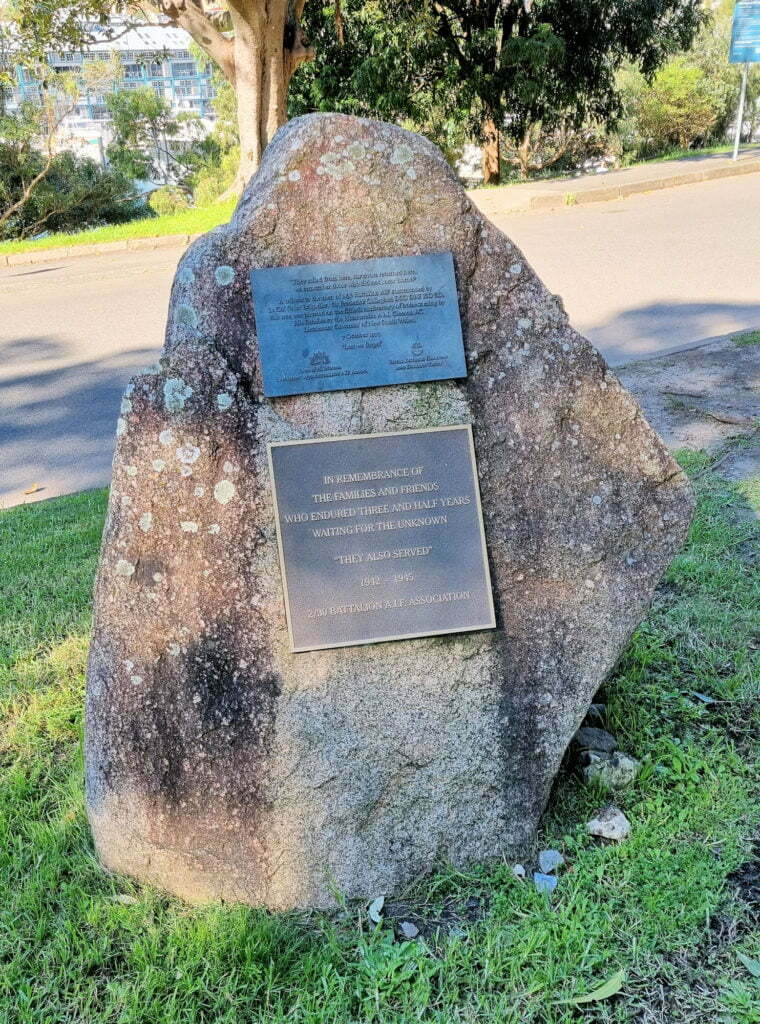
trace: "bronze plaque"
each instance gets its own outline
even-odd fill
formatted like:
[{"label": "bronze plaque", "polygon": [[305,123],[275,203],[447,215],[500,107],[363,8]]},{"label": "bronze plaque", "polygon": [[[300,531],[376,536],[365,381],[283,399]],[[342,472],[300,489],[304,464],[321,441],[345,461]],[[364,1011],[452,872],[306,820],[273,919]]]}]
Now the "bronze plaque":
[{"label": "bronze plaque", "polygon": [[264,268],[250,271],[265,395],[274,396],[380,386],[467,376],[452,253],[441,253],[326,264]]},{"label": "bronze plaque", "polygon": [[291,649],[296,652],[493,628],[495,621],[471,426],[465,425],[269,444],[279,548]]}]

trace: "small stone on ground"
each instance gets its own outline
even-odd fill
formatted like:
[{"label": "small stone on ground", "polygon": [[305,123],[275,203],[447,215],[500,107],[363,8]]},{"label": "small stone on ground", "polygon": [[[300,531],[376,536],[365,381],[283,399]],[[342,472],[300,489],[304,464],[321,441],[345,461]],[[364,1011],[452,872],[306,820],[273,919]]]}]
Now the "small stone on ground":
[{"label": "small stone on ground", "polygon": [[537,890],[542,893],[549,894],[553,892],[556,888],[559,881],[555,875],[546,874],[539,872],[534,872],[533,877],[534,883]]},{"label": "small stone on ground", "polygon": [[617,748],[617,741],[613,735],[603,729],[587,726],[583,726],[575,733],[574,742],[580,749],[613,753]]},{"label": "small stone on ground", "polygon": [[641,763],[637,760],[624,753],[618,752],[605,759],[595,757],[583,770],[583,775],[586,782],[598,781],[603,785],[611,789],[619,789],[631,784],[637,776],[641,768]]},{"label": "small stone on ground", "polygon": [[602,809],[597,816],[587,823],[587,831],[590,835],[617,842],[621,841],[629,836],[631,829],[630,823],[623,812],[615,806],[609,806]]},{"label": "small stone on ground", "polygon": [[545,874],[551,873],[564,864],[564,856],[557,850],[550,849],[540,851],[538,857],[538,862],[540,871]]}]

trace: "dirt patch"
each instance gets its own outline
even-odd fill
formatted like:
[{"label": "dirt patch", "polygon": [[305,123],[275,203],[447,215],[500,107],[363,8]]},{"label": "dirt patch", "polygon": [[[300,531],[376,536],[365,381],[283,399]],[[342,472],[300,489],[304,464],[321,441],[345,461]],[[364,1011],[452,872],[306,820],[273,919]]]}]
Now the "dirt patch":
[{"label": "dirt patch", "polygon": [[754,845],[752,856],[737,869],[728,876],[728,881],[732,888],[736,897],[746,906],[748,914],[756,923],[760,923],[760,838]]},{"label": "dirt patch", "polygon": [[401,939],[405,938],[401,927],[404,922],[414,925],[421,937],[434,945],[445,940],[448,936],[463,935],[467,927],[483,919],[487,913],[489,901],[486,895],[482,894],[462,901],[447,898],[437,909],[421,906],[414,906],[412,901],[390,901],[385,904],[384,915],[386,922],[392,923],[397,938]]},{"label": "dirt patch", "polygon": [[[732,438],[750,436],[756,431],[760,414],[760,345],[737,345],[731,337],[693,349],[649,360],[632,363],[615,370],[619,378],[641,405],[648,420],[672,450],[683,448],[716,452]],[[721,467],[721,474],[732,479],[743,479],[760,471],[760,446],[737,450]]]}]

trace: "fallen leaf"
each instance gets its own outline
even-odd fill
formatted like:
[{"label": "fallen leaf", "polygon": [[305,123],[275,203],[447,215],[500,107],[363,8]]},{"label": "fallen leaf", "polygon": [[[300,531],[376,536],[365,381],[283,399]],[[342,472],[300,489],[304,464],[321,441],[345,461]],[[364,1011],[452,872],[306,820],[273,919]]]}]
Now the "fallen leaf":
[{"label": "fallen leaf", "polygon": [[380,922],[382,917],[382,912],[385,900],[384,896],[380,896],[371,902],[368,909],[368,916],[371,921],[376,924]]},{"label": "fallen leaf", "polygon": [[753,977],[760,979],[760,961],[751,958],[737,951],[737,956],[745,967]]},{"label": "fallen leaf", "polygon": [[42,489],[38,483],[36,483],[27,488],[22,492],[26,495],[33,494]]},{"label": "fallen leaf", "polygon": [[625,972],[621,970],[614,974],[602,985],[590,992],[579,996],[557,1001],[561,1005],[566,1004],[579,1005],[603,1000],[615,995],[622,990],[625,979]]}]

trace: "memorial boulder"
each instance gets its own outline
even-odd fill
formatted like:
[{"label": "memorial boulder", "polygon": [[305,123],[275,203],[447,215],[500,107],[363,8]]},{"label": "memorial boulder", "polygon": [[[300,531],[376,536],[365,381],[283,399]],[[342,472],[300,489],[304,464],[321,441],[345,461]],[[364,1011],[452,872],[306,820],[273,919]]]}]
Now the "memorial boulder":
[{"label": "memorial boulder", "polygon": [[[476,210],[434,145],[394,126],[336,114],[294,119],[277,134],[229,223],[196,240],[180,262],[171,295],[165,350],[159,364],[135,376],[123,400],[96,595],[87,688],[86,805],[102,864],[196,901],[227,899],[275,908],[331,906],[336,896],[375,897],[411,880],[444,858],[459,866],[500,856],[527,859],[558,766],[592,699],[646,610],[657,582],[684,539],[693,504],[689,484],[635,404],[588,342],[571,329],[559,299],[547,291],[516,247]],[[467,374],[446,379],[268,397],[250,287],[252,270],[452,253]],[[356,618],[375,614],[377,584],[402,588],[430,561],[436,555],[437,589],[394,604],[397,614],[378,634]],[[330,588],[358,559],[357,594],[335,598]],[[321,535],[311,521],[316,508],[340,509],[347,526],[331,518]],[[420,332],[406,363],[422,360],[437,334]],[[308,351],[313,372],[324,375],[329,354]],[[388,541],[361,524],[383,522]]]}]

